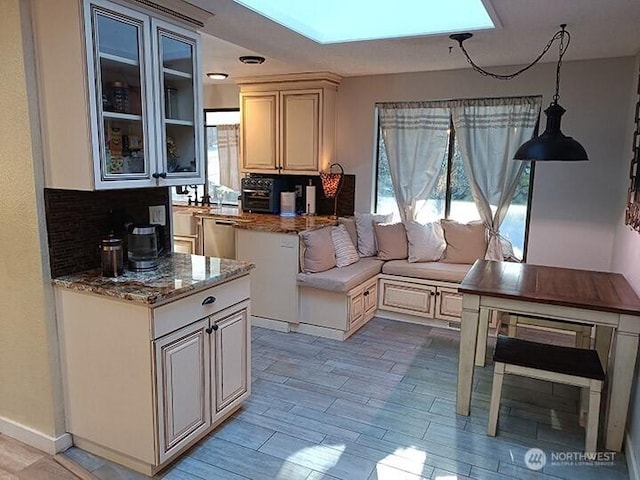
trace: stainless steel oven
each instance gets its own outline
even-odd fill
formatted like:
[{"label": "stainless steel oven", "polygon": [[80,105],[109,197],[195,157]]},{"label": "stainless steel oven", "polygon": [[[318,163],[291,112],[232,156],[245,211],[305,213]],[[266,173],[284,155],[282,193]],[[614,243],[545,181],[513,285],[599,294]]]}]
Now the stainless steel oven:
[{"label": "stainless steel oven", "polygon": [[277,214],[280,210],[280,193],[286,188],[286,182],[284,179],[265,177],[246,177],[241,180],[242,194],[242,207],[243,211],[252,212]]}]

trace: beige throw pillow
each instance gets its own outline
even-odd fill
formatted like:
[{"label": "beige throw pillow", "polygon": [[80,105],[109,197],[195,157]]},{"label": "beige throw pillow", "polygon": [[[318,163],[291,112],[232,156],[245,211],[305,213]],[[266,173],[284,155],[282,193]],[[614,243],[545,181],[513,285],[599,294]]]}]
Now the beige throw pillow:
[{"label": "beige throw pillow", "polygon": [[377,258],[381,260],[387,260],[406,259],[408,254],[408,246],[406,233],[404,225],[401,223],[390,224],[374,223],[374,228],[376,237],[378,253]]},{"label": "beige throw pillow", "polygon": [[360,258],[352,241],[345,225],[340,224],[340,225],[331,228],[331,236],[335,253],[336,263],[336,267],[341,268],[356,263]]},{"label": "beige throw pillow", "polygon": [[409,222],[405,224],[408,243],[408,262],[413,263],[420,262],[439,261],[446,247],[443,230],[439,222],[431,222],[426,224],[422,224],[415,222]]},{"label": "beige throw pillow", "polygon": [[360,213],[356,212],[355,216],[357,236],[357,249],[360,256],[363,257],[375,256],[377,252],[377,247],[373,224],[375,222],[385,223],[391,221],[392,214],[384,215],[378,214]]},{"label": "beige throw pillow", "polygon": [[446,243],[446,247],[443,258],[440,260],[445,263],[472,264],[475,260],[484,258],[488,247],[486,228],[482,222],[471,222],[467,224],[461,224],[455,221],[443,219],[440,222],[443,229]]},{"label": "beige throw pillow", "polygon": [[303,231],[299,233],[302,245],[301,258],[301,270],[306,273],[314,273],[328,270],[336,266],[336,260],[331,233],[332,226],[328,226],[319,229]]}]

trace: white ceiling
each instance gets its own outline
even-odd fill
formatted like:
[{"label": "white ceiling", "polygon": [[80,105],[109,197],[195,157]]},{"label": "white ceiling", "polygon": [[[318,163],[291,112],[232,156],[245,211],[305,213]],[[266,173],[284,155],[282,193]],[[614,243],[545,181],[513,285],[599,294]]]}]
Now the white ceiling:
[{"label": "white ceiling", "polygon": [[[326,45],[320,45],[230,0],[189,0],[189,3],[214,13],[203,29],[203,72],[227,72],[230,76],[226,82],[233,82],[234,78],[259,75],[321,71],[327,71],[344,76],[351,76],[464,68],[468,66],[456,43],[444,35]],[[564,61],[635,55],[640,51],[640,0],[484,0],[500,26],[495,30],[478,32],[464,44],[475,62],[482,66],[519,65],[529,63],[537,56],[562,23],[566,23],[571,36],[571,44],[565,56]],[[239,55],[263,55],[267,61],[261,65],[243,65],[238,60]],[[557,62],[557,42],[544,58],[544,62]],[[205,78],[205,84],[216,83]],[[449,46],[455,46],[450,54]]]}]

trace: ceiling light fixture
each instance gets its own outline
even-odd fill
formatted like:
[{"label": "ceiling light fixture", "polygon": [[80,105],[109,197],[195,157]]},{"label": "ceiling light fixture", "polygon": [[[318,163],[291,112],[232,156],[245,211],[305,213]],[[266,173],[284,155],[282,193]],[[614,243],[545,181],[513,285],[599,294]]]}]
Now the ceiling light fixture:
[{"label": "ceiling light fixture", "polygon": [[526,71],[539,62],[555,41],[559,39],[559,54],[556,69],[556,85],[552,103],[544,112],[547,117],[546,129],[541,135],[526,142],[516,150],[514,159],[530,161],[585,161],[589,159],[583,146],[571,137],[565,136],[560,129],[562,115],[567,111],[558,102],[559,98],[560,70],[563,57],[570,43],[570,35],[566,29],[566,24],[562,24],[559,31],[555,33],[538,57],[526,66],[511,74],[500,75],[485,70],[475,64],[464,47],[463,42],[474,35],[470,33],[451,34],[450,38],[458,42],[461,49],[472,68],[483,75],[498,79],[509,80]]},{"label": "ceiling light fixture", "polygon": [[223,80],[227,78],[228,78],[229,75],[225,73],[215,72],[211,72],[206,74],[209,79],[216,80]]},{"label": "ceiling light fixture", "polygon": [[239,61],[245,64],[260,64],[264,63],[265,59],[265,58],[261,56],[257,56],[249,55],[247,56],[243,56],[239,57]]}]

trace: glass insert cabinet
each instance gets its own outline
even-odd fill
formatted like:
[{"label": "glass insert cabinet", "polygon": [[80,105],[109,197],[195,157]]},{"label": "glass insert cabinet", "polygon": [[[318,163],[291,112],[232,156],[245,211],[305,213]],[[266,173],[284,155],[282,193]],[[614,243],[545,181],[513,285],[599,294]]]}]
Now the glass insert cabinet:
[{"label": "glass insert cabinet", "polygon": [[116,10],[109,2],[85,1],[85,24],[88,62],[90,66],[89,83],[94,134],[94,158],[99,158],[100,168],[96,170],[96,186],[119,182],[166,185],[179,185],[203,182],[202,147],[198,125],[202,124],[200,102],[199,64],[197,58],[199,35],[166,22],[119,6]]},{"label": "glass insert cabinet", "polygon": [[[45,138],[45,184],[52,188],[103,189],[186,185],[204,182],[204,162],[199,33],[178,21],[149,11],[106,0],[59,1],[61,2],[37,2],[35,8],[36,37],[41,84]],[[55,31],[46,24],[49,18],[60,19],[66,24]],[[53,11],[52,3],[67,6],[64,17]],[[79,62],[73,52],[83,53]],[[69,66],[65,76],[58,72]],[[80,87],[86,94],[80,95]]]}]

